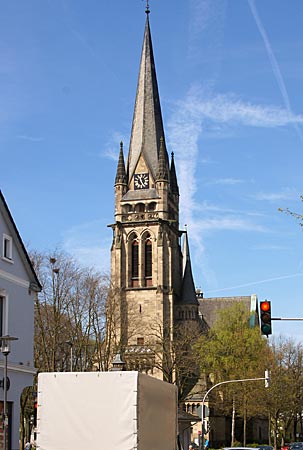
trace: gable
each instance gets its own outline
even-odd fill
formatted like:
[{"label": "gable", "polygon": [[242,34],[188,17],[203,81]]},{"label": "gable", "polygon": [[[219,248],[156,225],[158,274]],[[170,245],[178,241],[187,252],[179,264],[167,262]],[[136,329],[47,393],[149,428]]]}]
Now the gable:
[{"label": "gable", "polygon": [[41,290],[41,286],[24,245],[15,223],[3,195],[0,190],[0,248],[1,268],[5,267],[5,271],[13,273],[19,276],[27,276],[30,284],[31,289],[37,292]]}]

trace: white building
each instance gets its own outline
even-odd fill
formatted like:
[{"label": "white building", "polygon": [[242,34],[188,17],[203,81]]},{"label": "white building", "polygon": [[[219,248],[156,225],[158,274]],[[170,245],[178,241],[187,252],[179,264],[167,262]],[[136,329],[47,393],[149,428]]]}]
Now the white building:
[{"label": "white building", "polygon": [[[0,336],[7,336],[15,337],[19,339],[11,342],[11,350],[7,358],[8,389],[7,393],[8,429],[7,435],[8,441],[8,450],[19,450],[20,404],[20,397],[24,387],[33,385],[33,378],[36,372],[34,365],[34,300],[41,287],[4,197],[0,190]],[[3,386],[5,361],[4,356],[0,352],[0,412],[2,416],[4,399],[4,390]],[[0,449],[3,449],[3,423],[0,419]]]}]

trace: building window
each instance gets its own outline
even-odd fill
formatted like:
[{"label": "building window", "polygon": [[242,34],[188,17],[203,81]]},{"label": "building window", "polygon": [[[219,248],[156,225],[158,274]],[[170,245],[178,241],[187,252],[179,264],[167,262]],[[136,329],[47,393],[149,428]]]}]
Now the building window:
[{"label": "building window", "polygon": [[125,204],[122,209],[123,209],[123,213],[128,213],[132,212],[132,205],[130,204]]},{"label": "building window", "polygon": [[140,212],[144,212],[145,210],[145,205],[143,203],[139,203],[135,205],[135,212],[140,213]]},{"label": "building window", "polygon": [[12,260],[12,237],[5,234],[3,236],[3,245],[2,256],[6,259]]},{"label": "building window", "polygon": [[132,286],[134,287],[138,287],[139,285],[139,245],[137,240],[134,240],[132,244],[131,253],[131,270]]},{"label": "building window", "polygon": [[152,284],[152,244],[149,234],[145,242],[145,274],[146,286],[151,286]]},{"label": "building window", "polygon": [[148,211],[154,211],[156,210],[156,206],[157,206],[156,202],[152,202],[148,204]]},{"label": "building window", "polygon": [[4,329],[3,325],[4,317],[4,298],[0,296],[0,336],[4,336]]},{"label": "building window", "polygon": [[144,337],[137,337],[137,345],[142,345],[140,346],[144,345]]},{"label": "building window", "polygon": [[7,297],[0,294],[0,336],[3,336],[8,334],[7,325]]}]

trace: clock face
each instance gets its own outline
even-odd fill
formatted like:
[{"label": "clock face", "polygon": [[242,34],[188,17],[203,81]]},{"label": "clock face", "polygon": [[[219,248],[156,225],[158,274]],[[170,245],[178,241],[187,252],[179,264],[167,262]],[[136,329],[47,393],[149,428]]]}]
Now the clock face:
[{"label": "clock face", "polygon": [[149,174],[147,173],[141,173],[139,174],[135,174],[134,177],[134,188],[137,189],[148,189],[149,187]]}]

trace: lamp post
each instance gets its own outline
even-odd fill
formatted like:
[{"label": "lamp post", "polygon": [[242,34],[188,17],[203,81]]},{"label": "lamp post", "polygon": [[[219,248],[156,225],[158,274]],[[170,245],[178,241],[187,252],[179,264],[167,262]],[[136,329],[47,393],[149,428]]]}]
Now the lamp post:
[{"label": "lamp post", "polygon": [[10,352],[10,342],[18,339],[18,338],[7,335],[0,337],[1,345],[0,350],[3,355],[5,359],[4,364],[4,372],[3,387],[4,391],[3,412],[3,432],[4,450],[7,450],[8,446],[7,438],[8,434],[8,423],[7,400],[8,383],[7,370],[7,358]]},{"label": "lamp post", "polygon": [[70,372],[73,372],[73,342],[71,341],[66,341],[66,344],[70,346]]},{"label": "lamp post", "polygon": [[[53,306],[52,304],[53,310],[54,330],[52,340],[53,349],[52,354],[52,371],[56,371],[57,369],[56,351],[57,352],[59,337],[58,339],[58,321],[60,316],[59,311],[60,311],[59,306],[59,299],[58,280],[60,268],[54,266],[57,261],[55,257],[50,257],[49,260],[51,265],[52,275],[52,290],[53,300],[52,298]],[[55,275],[56,277],[56,284],[55,281]]]},{"label": "lamp post", "polygon": [[267,368],[265,371],[265,375],[264,377],[252,378],[243,379],[229,380],[221,382],[218,383],[212,386],[205,394],[202,401],[201,414],[201,437],[199,449],[204,450],[204,436],[205,432],[204,425],[204,405],[207,397],[212,390],[217,387],[224,384],[234,383],[241,382],[247,382],[263,380],[265,381],[265,388],[268,388],[270,385],[270,372]]},{"label": "lamp post", "polygon": [[112,369],[111,367],[110,371],[124,371],[125,369],[126,364],[125,363],[122,359],[120,353],[117,353],[112,363]]}]

